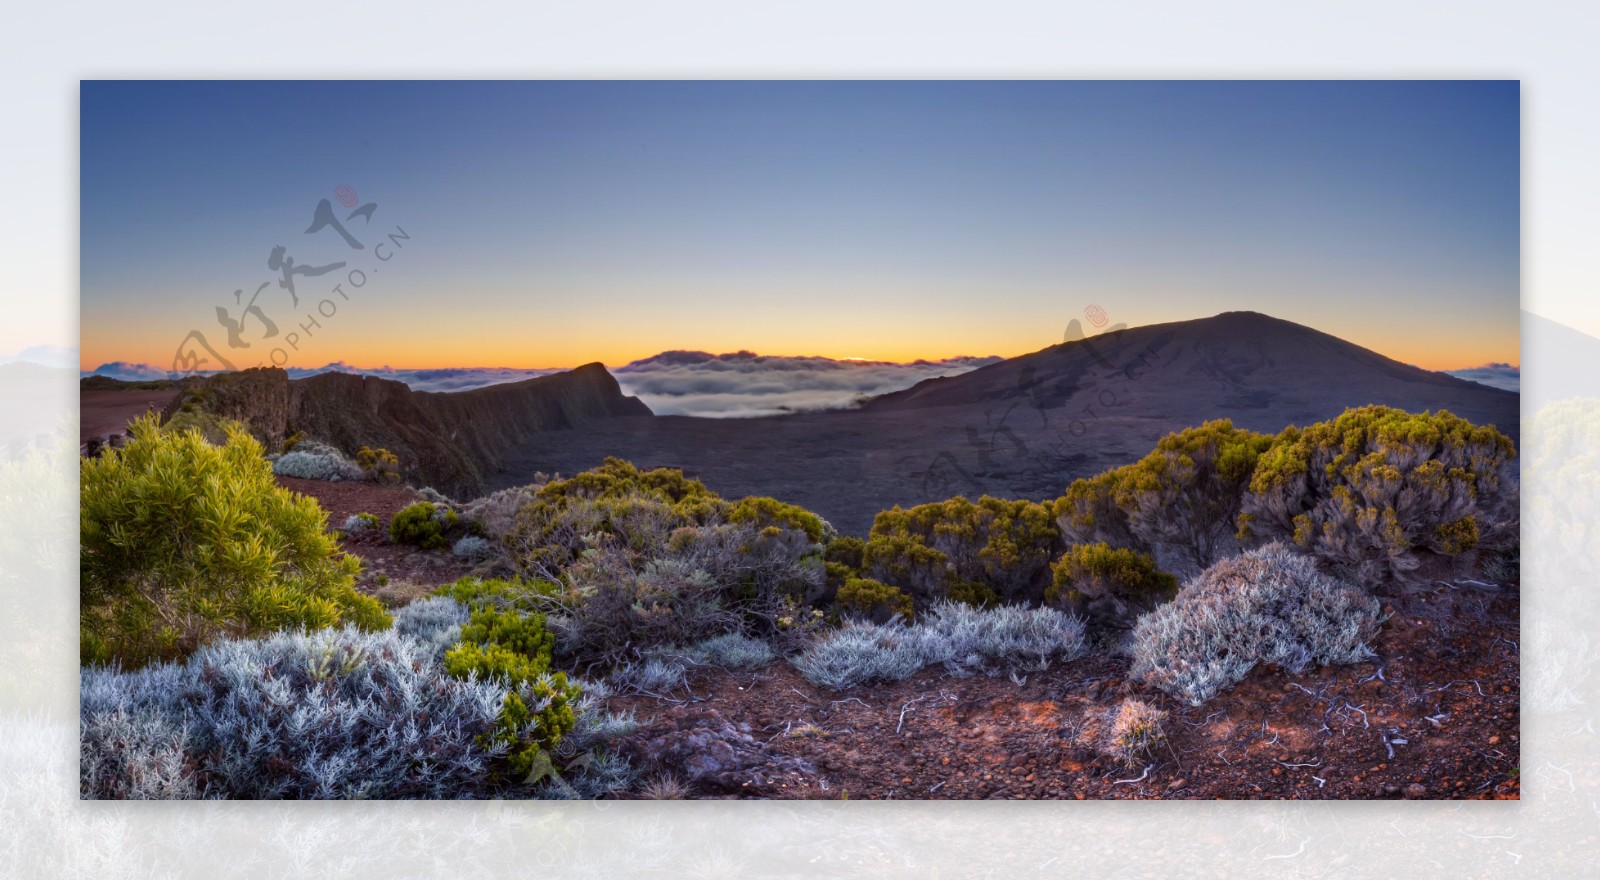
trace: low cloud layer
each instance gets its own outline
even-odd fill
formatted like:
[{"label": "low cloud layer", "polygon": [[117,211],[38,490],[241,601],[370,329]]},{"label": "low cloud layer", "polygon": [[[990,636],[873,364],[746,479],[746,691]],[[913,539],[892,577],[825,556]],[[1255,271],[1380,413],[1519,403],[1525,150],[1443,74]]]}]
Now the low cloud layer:
[{"label": "low cloud layer", "polygon": [[449,368],[418,370],[387,367],[375,368],[358,368],[339,361],[320,368],[291,368],[287,370],[291,378],[301,378],[320,373],[336,371],[379,377],[403,382],[416,391],[443,392],[464,391],[494,385],[519,381],[564,371],[560,369],[468,368]]},{"label": "low cloud layer", "polygon": [[1480,367],[1458,370],[1446,371],[1449,375],[1497,388],[1520,393],[1520,367],[1504,363],[1491,363]]},{"label": "low cloud layer", "polygon": [[[966,357],[905,363],[802,357],[762,356],[747,352],[715,355],[696,351],[671,351],[611,369],[625,393],[641,398],[657,415],[685,415],[721,418],[752,417],[854,406],[866,398],[908,388],[926,378],[957,375],[1002,359],[997,357]],[[287,368],[289,376],[297,379],[334,370],[401,381],[418,391],[462,391],[557,373],[560,369],[460,368],[413,370],[388,367],[360,368],[337,361],[318,368]],[[168,378],[169,373],[150,365],[118,361],[104,364],[86,375],[100,375],[130,381]]]},{"label": "low cloud layer", "polygon": [[715,355],[696,351],[670,351],[611,370],[627,394],[640,397],[657,415],[689,415],[707,417],[753,417],[811,410],[849,408],[866,398],[908,388],[925,379],[959,374],[1002,360],[997,357],[969,357],[902,363],[805,357],[763,356],[748,352]]},{"label": "low cloud layer", "polygon": [[[297,379],[328,372],[341,372],[379,377],[403,382],[415,390],[443,392],[463,391],[562,372],[558,369],[471,368],[415,369],[398,369],[390,367],[360,368],[339,361],[321,367],[311,368],[290,367],[285,370],[291,379]],[[126,381],[135,381],[170,378],[171,374],[152,365],[119,361],[104,364],[82,375],[101,375]]]}]

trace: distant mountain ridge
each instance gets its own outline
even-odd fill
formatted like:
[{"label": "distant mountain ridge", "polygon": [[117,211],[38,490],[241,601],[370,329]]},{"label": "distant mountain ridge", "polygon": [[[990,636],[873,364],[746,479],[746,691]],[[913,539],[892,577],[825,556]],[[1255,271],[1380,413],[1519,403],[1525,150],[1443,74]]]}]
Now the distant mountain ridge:
[{"label": "distant mountain ridge", "polygon": [[588,421],[619,416],[651,416],[650,408],[636,398],[624,395],[614,377],[598,362],[565,372],[460,392],[416,392],[402,382],[335,371],[292,380],[281,368],[260,368],[208,377],[192,384],[165,412],[168,418],[188,403],[213,414],[242,421],[273,450],[296,431],[351,452],[363,445],[386,448],[398,455],[408,479],[457,496],[469,497],[483,492],[507,455],[538,433],[571,428]]},{"label": "distant mountain ridge", "polygon": [[1355,405],[1382,404],[1413,411],[1445,409],[1520,439],[1519,394],[1407,365],[1309,327],[1251,312],[1232,312],[1202,319],[1131,328],[1060,345],[867,399],[856,409],[822,409],[770,417],[724,419],[655,414],[601,365],[452,394],[414,391],[401,382],[332,371],[292,381],[282,370],[253,370],[198,380],[182,397],[220,415],[243,419],[273,445],[296,430],[351,451],[366,444],[396,451],[410,480],[461,497],[528,482],[536,472],[572,474],[615,454],[643,466],[681,467],[724,495],[769,495],[813,509],[847,533],[864,534],[877,511],[965,494],[1041,500],[1057,497],[1071,480],[1135,460],[1170,432],[1222,417],[1261,433],[1328,419]]},{"label": "distant mountain ridge", "polygon": [[871,398],[855,409],[809,412],[766,418],[716,420],[673,416],[596,420],[567,431],[539,434],[507,465],[500,486],[536,471],[571,473],[596,465],[608,454],[646,465],[683,467],[724,495],[767,494],[813,509],[848,534],[865,534],[878,510],[965,495],[1047,500],[1059,496],[1070,481],[1133,461],[1147,453],[1167,433],[1221,418],[1264,434],[1331,418],[1352,407],[1378,403],[1412,411],[1445,409],[1520,439],[1520,398],[1516,393],[1410,366],[1309,327],[1251,312],[1231,312],[1201,319],[1131,328],[1054,346],[952,376],[927,379],[903,390]]},{"label": "distant mountain ridge", "polygon": [[927,380],[908,389],[869,400],[862,409],[874,410],[1015,403],[1038,409],[1057,408],[1090,389],[1102,389],[1100,413],[1118,409],[1117,385],[1137,386],[1140,401],[1159,402],[1164,413],[1189,423],[1230,414],[1249,423],[1255,411],[1273,412],[1272,423],[1316,421],[1343,410],[1351,396],[1347,383],[1358,383],[1362,401],[1408,408],[1448,409],[1476,422],[1493,423],[1514,435],[1518,429],[1515,393],[1405,364],[1313,328],[1254,312],[1225,312],[1214,317],[1131,328],[1050,347],[953,377]]}]

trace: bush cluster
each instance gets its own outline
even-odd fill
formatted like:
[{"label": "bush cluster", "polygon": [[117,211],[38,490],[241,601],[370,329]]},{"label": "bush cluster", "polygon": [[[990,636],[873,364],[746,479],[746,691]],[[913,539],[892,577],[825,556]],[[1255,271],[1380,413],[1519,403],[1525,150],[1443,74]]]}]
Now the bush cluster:
[{"label": "bush cluster", "polygon": [[155,659],[180,657],[218,635],[245,636],[293,627],[322,628],[351,623],[366,629],[381,629],[391,621],[379,602],[354,590],[358,561],[340,552],[317,502],[277,486],[258,442],[236,427],[229,430],[225,446],[212,445],[197,431],[163,431],[152,414],[134,422],[127,445],[80,463],[80,620],[82,660],[135,666]]},{"label": "bush cluster", "polygon": [[1373,656],[1366,643],[1376,632],[1382,620],[1378,602],[1363,591],[1318,571],[1314,560],[1275,543],[1217,563],[1183,586],[1176,600],[1141,617],[1133,631],[1131,675],[1197,706],[1243,678],[1257,663],[1268,663],[1298,674],[1309,666],[1356,663]]},{"label": "bush cluster", "polygon": [[884,623],[896,617],[909,621],[914,615],[913,601],[910,596],[898,588],[875,580],[851,577],[847,579],[838,592],[835,600],[837,607],[847,614],[861,617],[876,623]]},{"label": "bush cluster", "polygon": [[[506,676],[471,674],[464,678],[446,672],[443,656],[460,640],[470,610],[445,595],[416,602],[398,612],[393,629],[369,634],[353,629],[277,633],[260,640],[222,640],[199,650],[183,663],[158,663],[130,673],[92,666],[81,673],[80,792],[84,798],[443,798],[520,796],[596,797],[631,785],[631,769],[599,748],[632,725],[555,676],[544,674],[515,684]],[[558,773],[551,756],[565,765]]]},{"label": "bush cluster", "polygon": [[426,501],[419,501],[400,510],[391,519],[388,531],[391,539],[395,543],[416,546],[424,550],[441,550],[450,545],[447,535],[459,525],[459,516],[449,507]]},{"label": "bush cluster", "polygon": [[492,557],[494,550],[494,545],[488,540],[478,535],[467,535],[458,539],[451,548],[452,555],[471,562],[477,562]]},{"label": "bush cluster", "polygon": [[1283,431],[1264,454],[1251,476],[1238,519],[1239,535],[1255,542],[1286,541],[1343,572],[1369,583],[1402,577],[1420,566],[1423,553],[1455,555],[1475,547],[1484,537],[1515,535],[1518,513],[1513,443],[1493,427],[1475,425],[1446,411],[1414,414],[1379,405],[1349,410],[1334,420]]},{"label": "bush cluster", "polygon": [[1159,570],[1151,556],[1130,549],[1114,547],[1101,543],[1071,546],[1052,566],[1053,581],[1045,596],[1046,603],[1078,611],[1094,620],[1115,625],[1130,624],[1133,618],[1163,602],[1169,601],[1177,594],[1178,582],[1175,576]]},{"label": "bush cluster", "polygon": [[181,664],[160,663],[129,673],[96,666],[82,670],[80,713],[80,792],[85,798],[451,798],[486,793],[495,751],[479,743],[494,727],[504,689],[484,680],[464,681],[444,675],[430,646],[392,631],[365,633],[347,628],[309,633],[284,632],[259,640],[223,640],[203,648]]},{"label": "bush cluster", "polygon": [[336,448],[316,441],[303,440],[294,445],[293,449],[278,457],[272,466],[273,473],[280,476],[321,481],[360,481],[366,478],[366,472]]},{"label": "bush cluster", "polygon": [[396,454],[384,448],[373,448],[363,445],[357,452],[355,462],[362,471],[365,478],[377,482],[397,483],[401,478],[399,459]]},{"label": "bush cluster", "polygon": [[1236,428],[1226,418],[1167,435],[1158,442],[1156,449],[1139,461],[1072,484],[1054,506],[1055,518],[1067,542],[1078,544],[1105,543],[1154,555],[1162,552],[1201,570],[1231,548],[1243,492],[1263,452],[1273,443],[1272,437]]},{"label": "bush cluster", "polygon": [[878,514],[861,554],[861,575],[904,589],[921,606],[948,599],[979,605],[1040,600],[1049,584],[1051,562],[1061,551],[1061,538],[1048,508],[1035,502],[1005,500],[985,496],[974,502],[962,497],[905,509],[897,507]]},{"label": "bush cluster", "polygon": [[626,461],[608,459],[602,466],[567,479],[552,480],[534,490],[532,500],[521,508],[505,542],[521,575],[561,585],[559,601],[548,606],[560,653],[583,663],[615,664],[643,658],[648,649],[702,640],[726,633],[793,638],[813,627],[822,615],[811,606],[827,593],[822,548],[834,537],[832,527],[803,509],[763,497],[726,501],[698,482],[670,469],[642,471]]},{"label": "bush cluster", "polygon": [[812,683],[838,690],[869,682],[903,680],[926,666],[942,664],[957,675],[1007,666],[1041,668],[1053,660],[1072,660],[1088,650],[1082,622],[1056,609],[1013,606],[982,609],[959,603],[945,602],[934,605],[911,626],[896,621],[883,625],[854,620],[819,636],[793,660],[796,668]]},{"label": "bush cluster", "polygon": [[440,591],[443,595],[459,597],[470,610],[469,620],[461,626],[459,642],[443,654],[444,671],[458,679],[494,681],[507,687],[493,730],[483,735],[484,744],[505,746],[510,771],[518,777],[541,777],[555,770],[551,756],[578,721],[574,709],[583,691],[562,672],[551,672],[555,637],[547,630],[545,615],[518,607],[536,603],[542,586],[509,581],[464,578]]},{"label": "bush cluster", "polygon": [[341,527],[342,531],[349,535],[357,535],[376,530],[379,523],[377,517],[372,513],[360,512],[346,518]]}]

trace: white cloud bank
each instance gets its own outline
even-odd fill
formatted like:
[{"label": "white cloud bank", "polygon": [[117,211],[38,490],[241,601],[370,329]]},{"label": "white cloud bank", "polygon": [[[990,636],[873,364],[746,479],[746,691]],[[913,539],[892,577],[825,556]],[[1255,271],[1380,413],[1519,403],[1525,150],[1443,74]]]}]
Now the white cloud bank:
[{"label": "white cloud bank", "polygon": [[1449,375],[1497,388],[1520,393],[1520,367],[1504,363],[1491,363],[1479,367],[1457,370],[1445,371]]},{"label": "white cloud bank", "polygon": [[689,415],[705,417],[752,417],[813,410],[849,408],[866,398],[907,388],[926,379],[960,374],[1002,360],[998,357],[963,357],[934,361],[919,360],[907,363],[786,356],[764,356],[745,351],[717,355],[696,351],[670,351],[611,370],[627,394],[640,397],[657,415]]},{"label": "white cloud bank", "polygon": [[[763,356],[748,352],[715,355],[696,351],[671,351],[611,369],[625,393],[641,398],[657,415],[684,415],[722,418],[763,416],[794,412],[853,407],[864,398],[902,390],[928,378],[957,375],[1002,359],[998,357],[962,357],[935,361],[919,360],[907,363],[803,357]],[[415,370],[388,367],[360,368],[337,361],[318,368],[288,368],[291,379],[338,371],[398,380],[419,391],[462,391],[562,372],[558,369],[462,368]],[[149,364],[109,362],[84,375],[102,375],[129,381],[168,378],[168,373]]]}]

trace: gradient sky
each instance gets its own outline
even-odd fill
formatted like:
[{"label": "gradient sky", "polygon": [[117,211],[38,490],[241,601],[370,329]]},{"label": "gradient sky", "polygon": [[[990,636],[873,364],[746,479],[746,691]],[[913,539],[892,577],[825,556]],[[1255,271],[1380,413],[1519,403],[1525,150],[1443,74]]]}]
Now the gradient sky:
[{"label": "gradient sky", "polygon": [[[341,261],[376,274],[287,354],[290,365],[566,367],[597,360],[616,365],[672,348],[904,360],[962,355],[1019,355],[1060,341],[1068,322],[1096,303],[1115,321],[1136,325],[1250,309],[1306,324],[1432,370],[1519,360],[1519,85],[1514,82],[420,82],[84,82],[81,91],[81,359],[86,370],[115,359],[169,366],[180,339],[196,328],[241,368],[267,359],[344,274],[298,279],[299,308],[274,284],[258,300],[281,334],[267,341],[247,322],[248,350],[230,350],[214,310],[276,278],[266,259],[277,244],[304,265]],[[368,249],[352,252],[331,230],[305,235],[316,204],[344,183],[378,206],[369,228],[358,216],[348,228]],[[382,264],[373,245],[398,225],[412,238]]]}]

